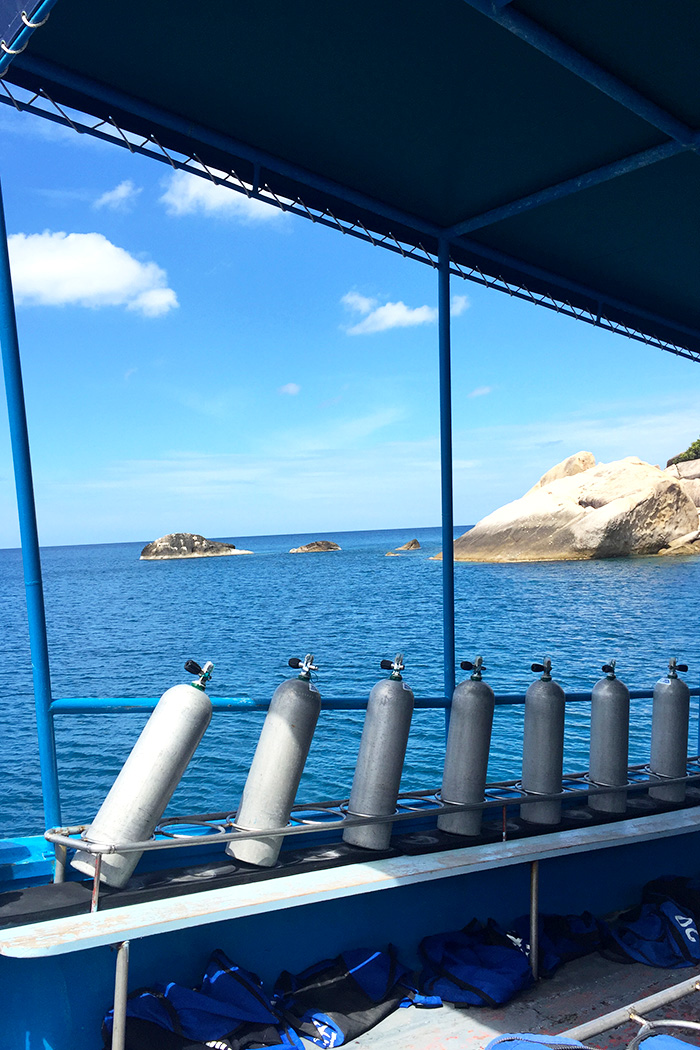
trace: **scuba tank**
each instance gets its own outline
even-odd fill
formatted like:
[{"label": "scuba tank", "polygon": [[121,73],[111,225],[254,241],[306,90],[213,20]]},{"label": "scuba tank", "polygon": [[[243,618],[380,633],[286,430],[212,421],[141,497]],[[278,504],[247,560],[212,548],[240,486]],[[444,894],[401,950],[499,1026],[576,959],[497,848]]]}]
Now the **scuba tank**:
[{"label": "scuba tank", "polygon": [[[91,825],[83,835],[87,842],[102,844],[136,842],[150,839],[171,797],[211,720],[212,705],[205,691],[214,664],[207,662],[202,669],[195,661],[188,660],[184,670],[199,676],[195,683],[178,685],[167,690],[160,699]],[[122,888],[131,876],[141,856],[139,852],[102,854],[100,880],[115,888]],[[72,867],[85,874],[95,876],[95,855],[78,850],[71,862]]]},{"label": "scuba tank", "polygon": [[[594,786],[626,787],[628,780],[628,753],[630,698],[628,689],[615,675],[616,660],[612,660],[601,668],[607,676],[596,683],[592,691],[590,739],[589,780]],[[612,791],[589,796],[588,802],[589,808],[599,813],[625,813],[627,806],[627,791]]]},{"label": "scuba tank", "polygon": [[[687,772],[689,713],[689,690],[687,684],[678,677],[678,671],[685,672],[689,669],[686,664],[677,664],[676,658],[669,660],[668,676],[661,679],[655,684],[653,696],[650,773],[661,777],[672,778],[685,776]],[[654,786],[649,788],[649,797],[662,802],[679,803],[685,801],[686,783]]]},{"label": "scuba tank", "polygon": [[[562,789],[563,751],[565,708],[565,695],[563,690],[551,677],[551,660],[547,657],[542,664],[532,664],[531,669],[542,674],[540,679],[531,684],[526,693],[524,729],[522,777],[522,789],[535,795],[560,793]],[[557,825],[561,819],[561,800],[551,800],[520,805],[520,818],[527,823],[542,825]]]},{"label": "scuba tank", "polygon": [[[401,672],[404,668],[403,655],[398,653],[394,661],[381,660],[381,668],[392,671],[390,677],[376,684],[370,694],[348,806],[348,816],[389,816],[395,813],[397,800],[414,705],[414,694],[402,679]],[[388,849],[392,832],[392,822],[347,827],[343,833],[343,840],[348,843],[374,850]]]},{"label": "scuba tank", "polygon": [[[460,665],[463,670],[472,671],[470,679],[458,684],[453,694],[450,710],[450,720],[441,793],[442,802],[465,803],[482,803],[484,799],[495,699],[493,691],[482,679],[482,673],[485,669],[481,655],[472,663],[464,660]],[[473,810],[453,813],[441,813],[436,820],[440,830],[454,834],[476,836],[480,833],[483,810]]]},{"label": "scuba tank", "polygon": [[[282,682],[274,692],[263,726],[233,826],[242,831],[261,831],[284,828],[288,823],[321,708],[321,695],[311,680],[311,672],[318,669],[313,663],[314,656],[308,653],[303,662],[297,658],[290,658],[288,665],[300,670],[299,677]],[[239,861],[268,868],[276,864],[283,840],[283,835],[229,841],[225,852]]]}]

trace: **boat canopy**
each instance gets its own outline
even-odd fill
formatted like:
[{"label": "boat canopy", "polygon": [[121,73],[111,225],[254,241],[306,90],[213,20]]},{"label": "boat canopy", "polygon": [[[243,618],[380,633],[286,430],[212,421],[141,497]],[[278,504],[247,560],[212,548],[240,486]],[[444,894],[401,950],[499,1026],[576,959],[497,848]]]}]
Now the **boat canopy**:
[{"label": "boat canopy", "polygon": [[265,3],[192,4],[190,0],[42,0],[0,0],[0,101],[49,116],[166,161],[434,265],[442,242],[449,244],[450,271],[700,361],[700,158],[699,13],[696,0],[461,0],[269,0]]}]

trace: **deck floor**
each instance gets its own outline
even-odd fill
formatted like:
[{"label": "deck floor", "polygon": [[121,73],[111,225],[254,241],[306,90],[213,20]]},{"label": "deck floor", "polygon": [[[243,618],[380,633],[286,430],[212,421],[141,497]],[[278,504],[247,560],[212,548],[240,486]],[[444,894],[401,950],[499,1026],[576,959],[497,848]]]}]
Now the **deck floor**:
[{"label": "deck floor", "polygon": [[[693,969],[662,970],[634,963],[627,966],[593,955],[565,965],[550,979],[543,980],[506,1006],[496,1009],[473,1007],[462,1009],[449,1006],[431,1010],[411,1008],[399,1010],[371,1031],[348,1044],[357,1050],[479,1050],[490,1040],[501,1033],[520,1032],[556,1034],[693,977]],[[695,992],[660,1011],[654,1011],[648,1017],[700,1020],[700,992]],[[626,1046],[639,1029],[637,1024],[631,1022],[588,1041],[588,1045],[615,1050]],[[672,1032],[688,1042],[700,1045],[699,1033]]]}]

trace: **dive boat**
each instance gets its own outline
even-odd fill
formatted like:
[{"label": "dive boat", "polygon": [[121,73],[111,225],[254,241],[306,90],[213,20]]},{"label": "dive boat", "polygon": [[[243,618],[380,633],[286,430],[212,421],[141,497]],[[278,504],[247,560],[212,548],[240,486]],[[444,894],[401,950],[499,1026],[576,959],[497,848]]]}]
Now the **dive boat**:
[{"label": "dive boat", "polygon": [[[698,194],[700,16],[693,0],[552,3],[548,0],[378,0],[220,5],[212,11],[179,1],[4,0],[0,5],[0,103],[153,159],[433,268],[437,274],[443,553],[453,546],[450,308],[451,282],[466,279],[694,362],[700,361]],[[420,939],[490,915],[504,925],[528,912],[533,976],[537,975],[538,914],[611,913],[637,904],[643,884],[662,875],[693,876],[700,872],[700,748],[688,744],[690,696],[674,658],[653,692],[660,728],[647,765],[619,768],[626,732],[604,733],[589,770],[561,777],[564,702],[596,705],[595,692],[563,697],[545,663],[529,696],[492,697],[487,703],[525,703],[534,720],[520,781],[464,783],[487,755],[490,730],[473,710],[453,751],[468,756],[455,774],[463,797],[446,788],[441,769],[423,791],[397,796],[409,701],[397,655],[367,708],[368,748],[344,799],[297,806],[293,793],[315,723],[311,656],[300,660],[271,707],[302,704],[306,743],[261,736],[260,764],[238,811],[162,817],[168,799],[210,716],[251,705],[207,697],[208,667],[189,666],[190,682],[170,690],[189,720],[162,716],[172,695],[140,706],[153,712],[156,744],[139,742],[101,811],[70,827],[62,821],[54,722],[77,711],[98,716],[106,703],[52,695],[26,416],[4,220],[0,210],[0,335],[17,489],[47,835],[0,840],[0,1050],[97,1050],[104,1013],[113,1008],[112,1050],[124,1050],[127,995],[162,978],[193,988],[213,947],[270,981],[347,949],[392,943],[413,966]],[[438,698],[415,697],[416,706],[443,708],[457,722],[457,699],[482,686],[478,662],[459,686],[456,680],[453,559],[442,560],[444,678]],[[384,1041],[428,1047],[466,1038],[464,1012],[407,1033],[408,1020],[392,1018]],[[606,961],[601,976],[580,968],[578,978],[610,996],[614,973]],[[485,1032],[509,1031],[507,1012],[491,1011],[472,1042],[482,1046]],[[620,977],[618,1006],[644,997],[646,976],[636,988]],[[588,1019],[580,1002],[573,1019],[542,1022],[572,1030]],[[653,696],[647,683],[637,683],[631,699]],[[545,1002],[549,994],[534,986],[527,1002]],[[372,779],[391,768],[390,789]],[[353,706],[324,697],[323,709]],[[162,761],[167,768],[146,802]]]}]

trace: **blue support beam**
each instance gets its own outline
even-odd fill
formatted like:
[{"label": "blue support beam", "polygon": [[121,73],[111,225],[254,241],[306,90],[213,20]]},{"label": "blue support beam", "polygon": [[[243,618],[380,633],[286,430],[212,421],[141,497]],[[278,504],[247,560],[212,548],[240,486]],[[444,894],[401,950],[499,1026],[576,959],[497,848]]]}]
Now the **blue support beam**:
[{"label": "blue support beam", "polygon": [[463,0],[472,8],[499,25],[555,62],[609,97],[669,137],[690,148],[696,143],[696,131],[608,71],[603,68],[530,18],[517,10],[509,9],[500,9],[490,0]]},{"label": "blue support beam", "polygon": [[[593,187],[687,151],[691,148],[674,141],[666,143],[634,154],[553,185],[544,189],[469,218],[449,228],[446,232],[450,238],[456,238],[513,217],[522,213]],[[700,136],[696,136],[696,141],[700,145]]]},{"label": "blue support beam", "polygon": [[27,607],[43,797],[46,826],[51,827],[61,822],[54,729],[51,708],[51,686],[40,556],[24,395],[2,194],[0,188],[0,338],[17,496]]},{"label": "blue support beam", "polygon": [[[150,125],[157,137],[160,132],[169,131],[220,152],[232,158],[239,158],[252,164],[258,173],[267,170],[355,206],[360,210],[374,214],[418,232],[428,238],[440,236],[440,228],[437,224],[420,220],[414,215],[375,198],[371,197],[267,152],[168,111],[59,66],[49,61],[27,54],[17,61],[17,67],[112,108],[132,115]],[[115,136],[112,141],[119,142]]]},{"label": "blue support beam", "polygon": [[451,350],[450,315],[450,243],[442,239],[439,246],[438,269],[439,378],[440,400],[440,437],[442,528],[443,643],[444,689],[446,698],[451,698],[455,687],[455,625],[453,544],[454,540],[453,502],[452,435]]},{"label": "blue support beam", "polygon": [[[340,200],[405,227],[429,243],[445,237],[474,256],[508,268],[519,274],[525,288],[529,279],[547,284],[549,289],[534,288],[532,297],[535,302],[538,296],[551,295],[554,300],[566,302],[570,296],[582,296],[600,304],[600,313],[614,321],[616,311],[623,311],[630,318],[638,319],[641,341],[647,341],[691,360],[699,360],[697,351],[687,348],[684,337],[696,342],[700,341],[700,329],[681,324],[672,318],[662,317],[637,306],[607,295],[600,289],[576,282],[470,239],[466,236],[452,237],[449,228],[442,228],[352,190],[221,134],[213,132],[83,77],[59,69],[52,63],[29,56],[22,56],[18,63],[29,72],[96,99],[118,110],[132,112],[138,119],[150,122],[154,141],[169,131],[188,136],[204,145],[249,162],[261,170],[292,178],[309,187],[332,195]],[[146,152],[145,147],[132,144],[119,136],[108,136],[98,128],[77,124],[78,130],[140,153]],[[649,323],[670,329],[667,346],[653,337],[643,338]],[[39,112],[36,106],[20,103],[0,95],[0,102],[28,111]],[[489,16],[494,14],[489,5],[481,0],[464,0]],[[58,110],[56,115],[41,113],[58,123],[75,126],[67,117],[60,117]],[[187,166],[165,154],[157,158],[176,167]],[[387,239],[378,241],[383,247],[403,252]],[[365,238],[363,228],[359,228],[356,235]],[[697,133],[688,129],[689,134],[697,139]],[[206,178],[206,172],[192,171]],[[489,272],[497,275],[498,271],[489,268]],[[353,230],[342,231],[353,236]],[[637,337],[634,331],[625,334]],[[133,134],[133,128],[125,128]]]}]

